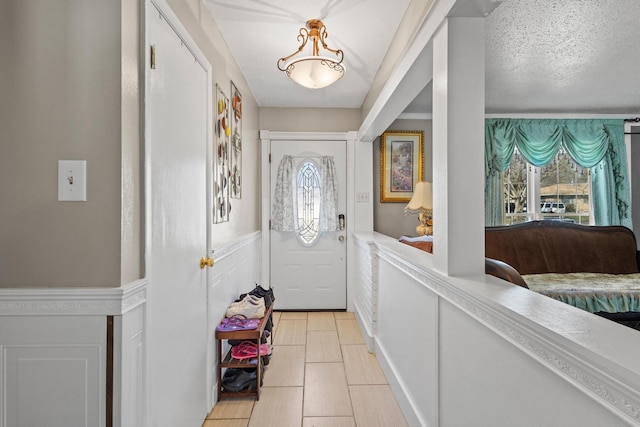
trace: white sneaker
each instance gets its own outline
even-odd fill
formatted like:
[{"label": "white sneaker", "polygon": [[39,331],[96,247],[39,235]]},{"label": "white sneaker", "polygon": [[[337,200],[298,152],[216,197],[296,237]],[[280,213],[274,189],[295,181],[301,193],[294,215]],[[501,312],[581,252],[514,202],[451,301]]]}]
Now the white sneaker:
[{"label": "white sneaker", "polygon": [[264,317],[265,312],[266,308],[263,298],[250,298],[247,295],[242,301],[236,303],[232,303],[228,308],[226,312],[226,317],[231,317],[235,315],[239,315],[244,316],[249,319],[261,318]]}]

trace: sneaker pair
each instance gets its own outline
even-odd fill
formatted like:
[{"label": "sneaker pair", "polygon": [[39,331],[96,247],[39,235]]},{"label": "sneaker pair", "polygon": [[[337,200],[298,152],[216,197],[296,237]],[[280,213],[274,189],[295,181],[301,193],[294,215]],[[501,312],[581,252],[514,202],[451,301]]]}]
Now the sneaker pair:
[{"label": "sneaker pair", "polygon": [[264,317],[266,308],[264,298],[259,298],[253,295],[247,295],[240,301],[232,303],[228,308],[226,312],[226,317],[230,317],[239,315],[244,316],[248,319],[258,319]]},{"label": "sneaker pair", "polygon": [[247,293],[240,295],[240,299],[244,298],[247,295],[255,295],[253,296],[264,298],[266,307],[268,307],[272,304],[275,299],[273,291],[273,288],[265,289],[261,285],[256,284],[254,289]]}]

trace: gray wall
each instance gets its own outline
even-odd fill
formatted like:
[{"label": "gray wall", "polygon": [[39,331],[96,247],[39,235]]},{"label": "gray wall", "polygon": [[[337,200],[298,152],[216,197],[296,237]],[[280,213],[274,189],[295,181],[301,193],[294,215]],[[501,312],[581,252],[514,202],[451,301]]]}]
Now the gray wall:
[{"label": "gray wall", "polygon": [[[120,2],[97,0],[69,0],[52,2],[48,0],[3,0],[0,4],[0,163],[0,287],[52,286],[120,286],[121,270],[121,10]],[[87,160],[87,202],[57,202],[57,160]]]},{"label": "gray wall", "polygon": [[[412,236],[416,236],[416,227],[419,223],[417,215],[404,215],[404,208],[407,203],[380,203],[380,136],[374,142],[373,152],[374,174],[374,230],[392,237],[398,238],[403,235]],[[420,130],[424,131],[424,150],[423,152],[424,180],[428,181],[432,181],[432,131],[431,120],[396,120],[388,129],[389,131],[410,130]]]},{"label": "gray wall", "polygon": [[229,97],[231,80],[242,94],[242,184],[242,198],[230,200],[232,208],[228,222],[213,224],[211,230],[211,244],[213,248],[260,229],[260,181],[259,108],[220,32],[203,1],[199,0],[166,0],[212,66],[213,84],[213,97],[215,101],[215,84],[219,85],[225,93]]},{"label": "gray wall", "polygon": [[[140,0],[105,1],[101,0],[1,0],[0,6],[0,161],[0,287],[117,287],[144,277],[144,201],[140,108]],[[232,200],[231,221],[212,226],[211,246],[216,246],[260,229],[259,188],[259,109],[212,18],[200,0],[167,0],[171,7],[212,65],[213,90],[217,82],[227,93],[232,80],[243,94],[243,198]],[[57,202],[57,161],[74,159],[87,160],[87,202]]]},{"label": "gray wall", "polygon": [[313,131],[318,132],[339,132],[356,131],[360,126],[360,109],[354,109],[304,108],[286,108],[264,107],[260,109],[260,129],[272,131],[305,132]]}]

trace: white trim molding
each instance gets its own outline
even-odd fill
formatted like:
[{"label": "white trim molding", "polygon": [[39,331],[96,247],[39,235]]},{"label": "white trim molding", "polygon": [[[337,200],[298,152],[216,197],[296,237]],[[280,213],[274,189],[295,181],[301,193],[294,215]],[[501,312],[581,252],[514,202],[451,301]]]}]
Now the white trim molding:
[{"label": "white trim molding", "polygon": [[146,302],[146,295],[147,279],[141,279],[121,287],[113,288],[0,288],[0,316],[35,315],[123,315]]},{"label": "white trim molding", "polygon": [[[355,145],[358,139],[357,131],[337,132],[277,132],[266,130],[259,130],[262,157],[261,166],[261,187],[262,195],[261,202],[262,216],[261,220],[262,228],[265,232],[262,237],[262,267],[261,280],[264,285],[270,285],[270,235],[271,195],[270,162],[271,142],[276,140],[293,141],[346,141],[347,151],[346,163],[347,167],[346,182],[346,213],[347,217],[345,235],[350,236],[358,227],[355,212],[355,189],[354,185],[357,163],[355,152]],[[347,310],[353,311],[352,284],[354,247],[351,239],[347,238]]]},{"label": "white trim molding", "polygon": [[613,366],[612,361],[602,357],[585,348],[578,348],[574,342],[564,339],[556,333],[518,313],[507,310],[491,301],[466,291],[459,284],[470,280],[458,279],[453,283],[435,272],[420,268],[385,247],[381,247],[377,255],[407,275],[491,329],[556,373],[577,387],[590,394],[593,399],[608,407],[627,421],[640,422],[640,391],[627,383],[639,380],[636,373],[626,372],[619,366]]},{"label": "white trim molding", "polygon": [[[473,413],[474,404],[482,407],[496,399],[516,412],[526,414],[528,404],[547,404],[550,411],[561,419],[592,401],[590,416],[600,417],[597,425],[640,425],[640,370],[636,361],[640,346],[636,331],[520,287],[487,275],[449,276],[433,268],[433,256],[378,233],[357,233],[359,257],[371,256],[371,262],[360,260],[363,267],[377,269],[367,278],[362,277],[358,287],[377,287],[377,298],[356,302],[356,315],[366,321],[369,313],[375,313],[374,346],[378,358],[407,419],[418,425],[450,425],[442,420],[461,419],[455,412],[456,406],[463,405]],[[562,390],[563,398],[556,405],[548,393]],[[487,381],[487,372],[504,372],[504,377]],[[459,372],[463,371],[478,370],[477,379]],[[467,390],[453,398],[450,392],[458,387]],[[500,426],[513,425],[506,419],[491,425]],[[405,326],[417,322],[420,326],[417,340],[416,329]],[[419,359],[407,354],[409,350],[419,352]],[[403,304],[412,315],[397,310]],[[435,377],[441,379],[433,384],[430,379]],[[522,425],[541,425],[531,421]],[[509,393],[516,388],[521,394]],[[417,359],[422,367],[416,370]],[[415,319],[419,309],[420,321]]]},{"label": "white trim molding", "polygon": [[211,252],[213,256],[214,261],[217,262],[229,256],[243,248],[252,244],[261,238],[261,231],[259,230],[213,248]]}]

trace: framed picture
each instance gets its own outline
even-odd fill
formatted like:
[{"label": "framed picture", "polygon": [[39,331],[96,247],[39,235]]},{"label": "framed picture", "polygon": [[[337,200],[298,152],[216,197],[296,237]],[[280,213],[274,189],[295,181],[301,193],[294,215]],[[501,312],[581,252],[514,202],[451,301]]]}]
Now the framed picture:
[{"label": "framed picture", "polygon": [[415,184],[423,179],[423,131],[386,131],[381,137],[380,159],[381,163],[380,174],[380,201],[394,203],[408,203],[414,191]]}]

